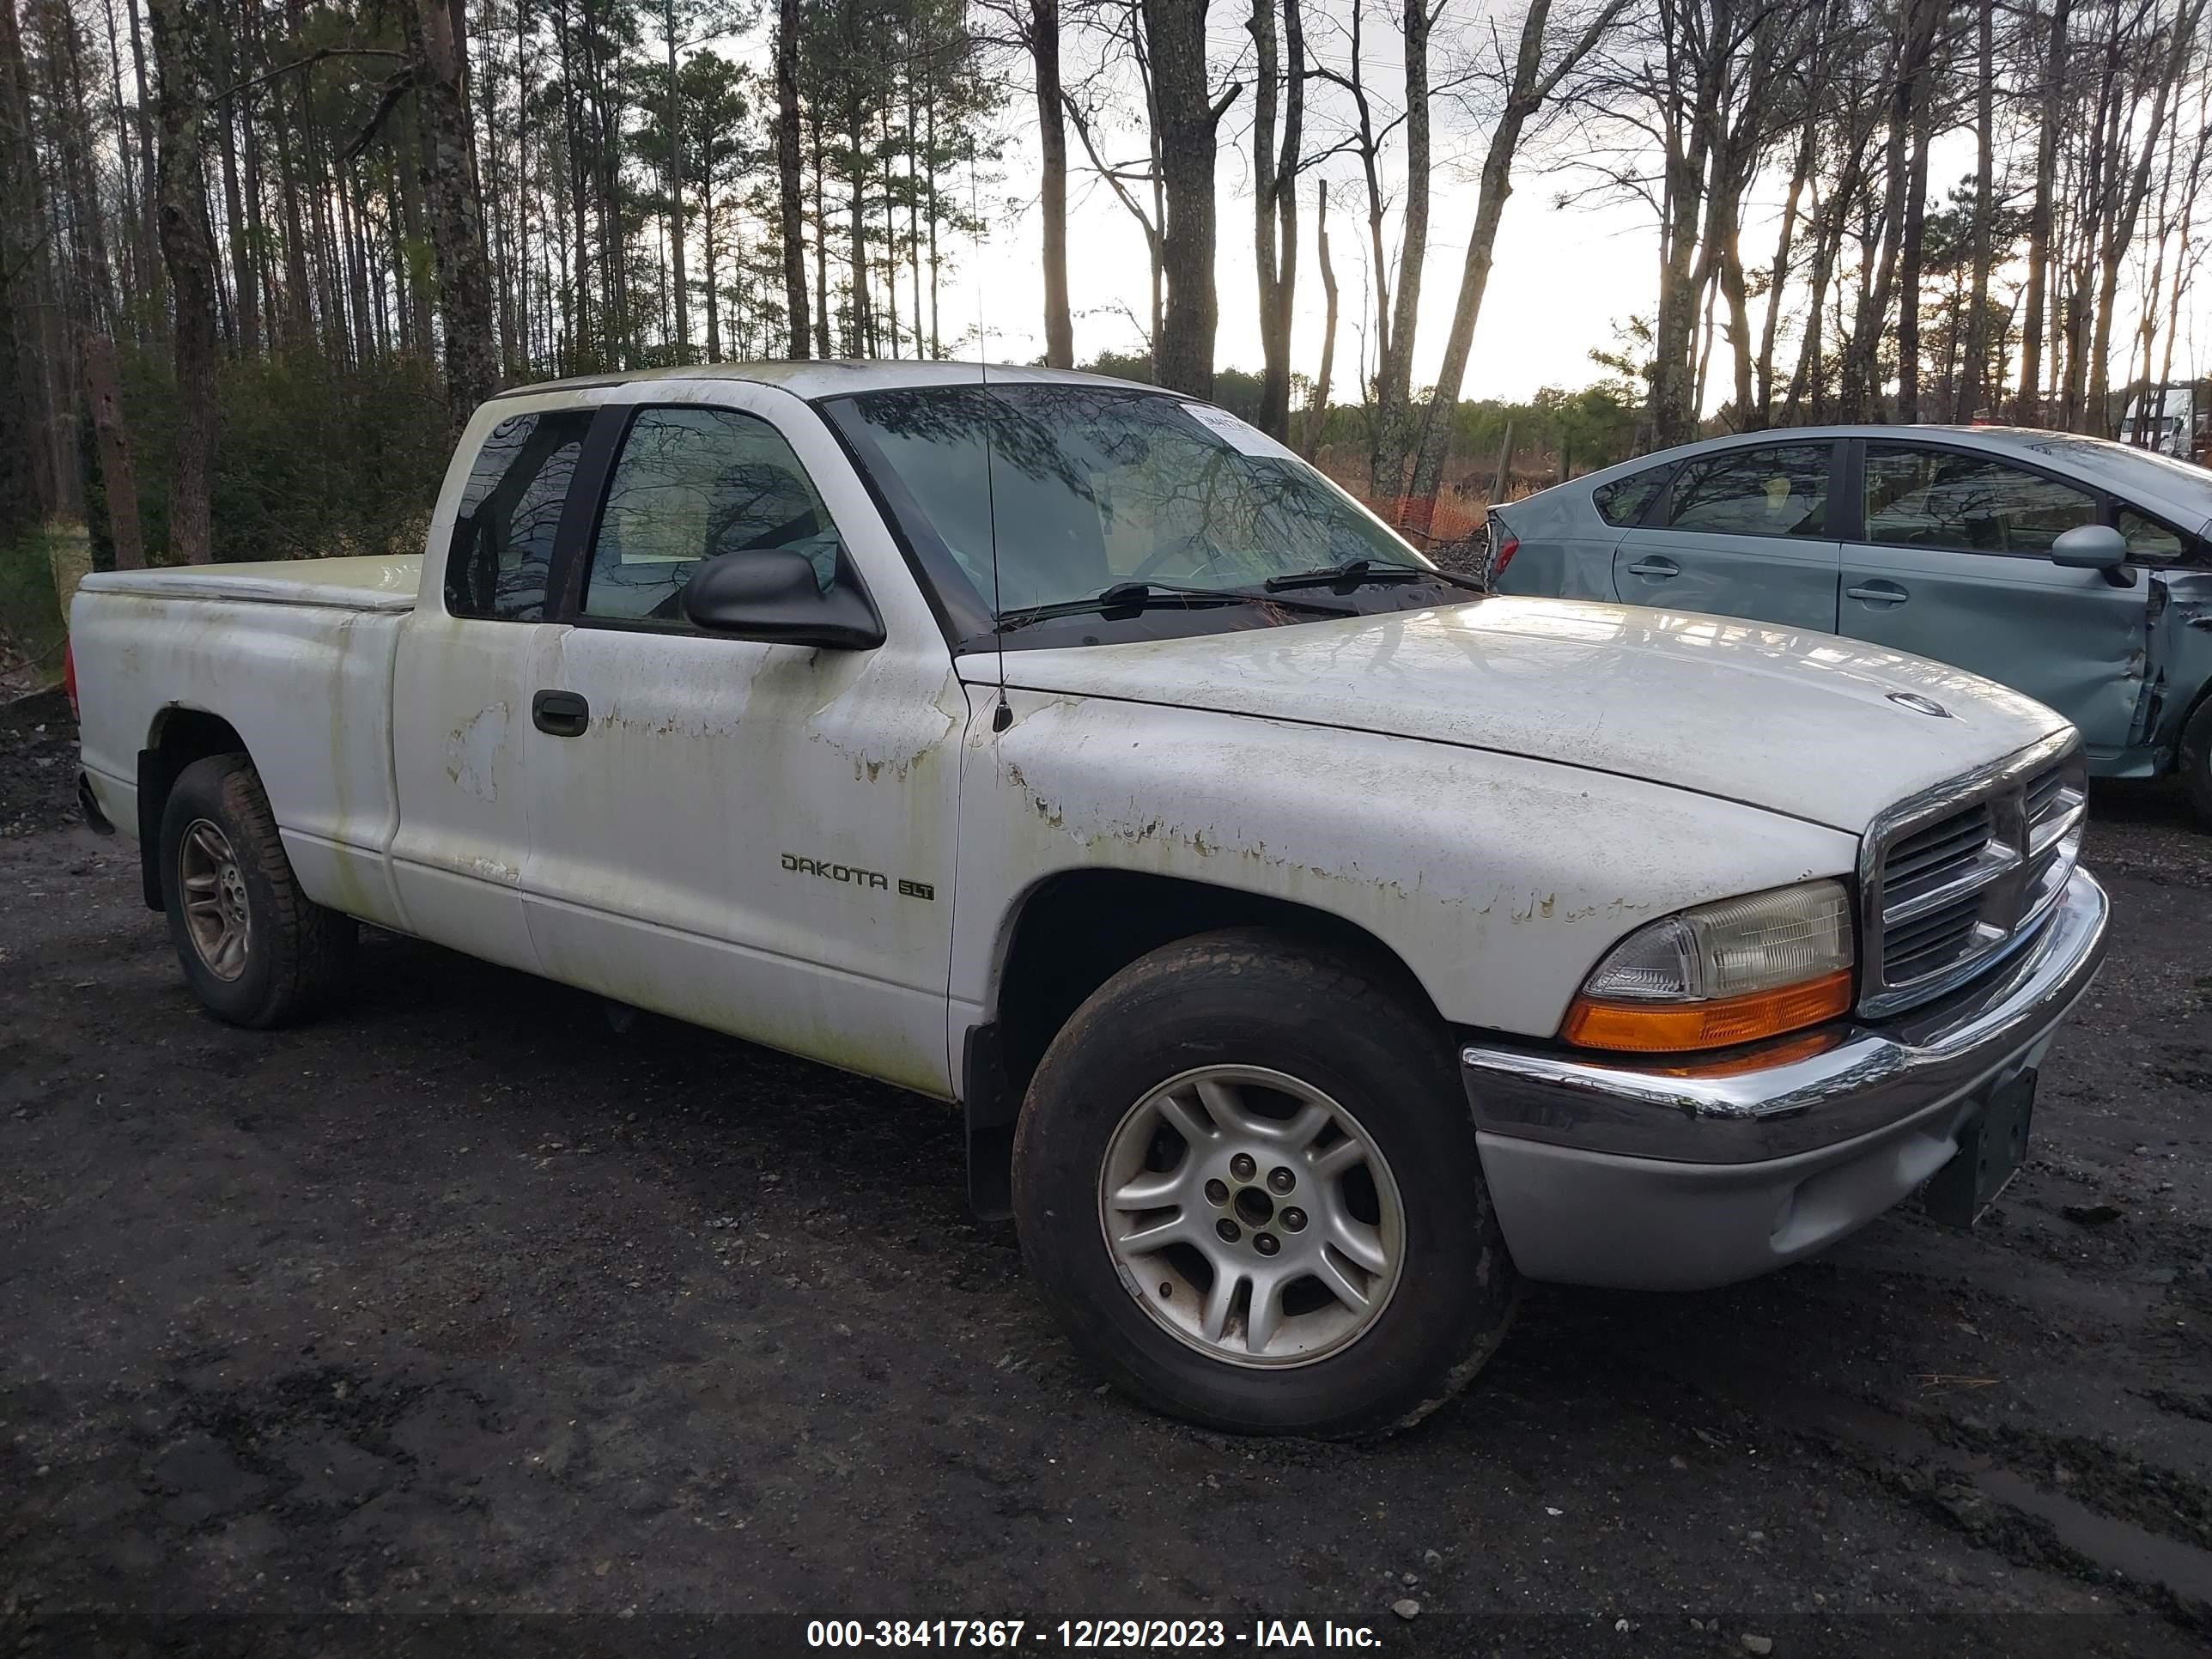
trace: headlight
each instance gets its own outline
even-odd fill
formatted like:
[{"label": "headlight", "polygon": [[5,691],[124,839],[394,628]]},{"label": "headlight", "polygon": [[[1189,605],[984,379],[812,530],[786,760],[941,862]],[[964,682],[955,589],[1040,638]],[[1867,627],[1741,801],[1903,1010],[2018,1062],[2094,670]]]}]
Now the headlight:
[{"label": "headlight", "polygon": [[1849,894],[1836,880],[1818,880],[1702,906],[1648,925],[1628,936],[1600,961],[1571,1006],[1560,1035],[1570,1042],[1590,1048],[1639,1052],[1681,1052],[1735,1045],[1812,1025],[1846,1012],[1850,1006],[1853,939]]}]

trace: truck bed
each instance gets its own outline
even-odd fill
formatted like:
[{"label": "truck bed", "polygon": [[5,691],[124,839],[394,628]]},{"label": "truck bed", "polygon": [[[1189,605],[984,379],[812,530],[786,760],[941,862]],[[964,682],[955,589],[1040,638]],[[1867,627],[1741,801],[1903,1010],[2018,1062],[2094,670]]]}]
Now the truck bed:
[{"label": "truck bed", "polygon": [[352,611],[404,613],[414,609],[420,576],[421,556],[392,557],[354,557],[97,573],[85,577],[81,587],[93,592],[131,593],[156,598],[307,605]]},{"label": "truck bed", "polygon": [[142,752],[159,746],[173,723],[219,721],[256,760],[292,863],[310,897],[392,927],[404,920],[382,857],[397,821],[389,710],[395,648],[401,627],[415,608],[420,557],[350,558],[95,574],[84,580],[72,605],[72,646],[79,677],[82,762],[88,786],[103,815],[127,835],[141,833],[137,799]]}]

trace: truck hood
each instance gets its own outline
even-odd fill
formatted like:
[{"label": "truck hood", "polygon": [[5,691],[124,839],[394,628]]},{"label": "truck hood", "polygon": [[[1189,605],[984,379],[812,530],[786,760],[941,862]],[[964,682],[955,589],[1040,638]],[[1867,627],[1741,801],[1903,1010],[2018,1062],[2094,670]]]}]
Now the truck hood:
[{"label": "truck hood", "polygon": [[[2065,727],[2063,717],[2034,700],[1961,670],[1841,637],[1781,629],[1741,619],[1551,599],[1493,597],[1467,605],[1159,641],[1012,652],[1004,659],[1007,684],[1044,693],[1148,702],[1365,731],[1532,758],[1698,791],[1859,834],[1885,806]],[[996,684],[996,659],[970,654],[960,665],[971,682]],[[1893,693],[1940,704],[1939,716]]]}]

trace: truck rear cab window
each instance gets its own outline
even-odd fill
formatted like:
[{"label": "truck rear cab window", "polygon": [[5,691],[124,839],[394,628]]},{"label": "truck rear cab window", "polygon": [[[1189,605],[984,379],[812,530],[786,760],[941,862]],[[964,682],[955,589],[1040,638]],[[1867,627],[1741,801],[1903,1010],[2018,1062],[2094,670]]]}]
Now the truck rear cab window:
[{"label": "truck rear cab window", "polygon": [[646,408],[638,413],[623,442],[590,554],[580,614],[608,621],[687,626],[681,604],[684,589],[701,562],[725,553],[796,551],[807,558],[825,592],[835,579],[840,544],[836,527],[798,458],[776,428],[759,417],[725,409],[690,406]]},{"label": "truck rear cab window", "polygon": [[447,611],[457,617],[538,622],[545,618],[548,576],[556,531],[592,415],[588,410],[523,413],[499,422],[478,451],[461,501],[446,570],[444,590]]}]

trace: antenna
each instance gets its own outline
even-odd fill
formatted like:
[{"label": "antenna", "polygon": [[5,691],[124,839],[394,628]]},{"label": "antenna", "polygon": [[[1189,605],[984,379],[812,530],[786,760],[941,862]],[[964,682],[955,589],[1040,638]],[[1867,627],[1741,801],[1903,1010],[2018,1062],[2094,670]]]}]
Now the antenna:
[{"label": "antenna", "polygon": [[[983,292],[983,273],[988,264],[978,266],[976,295],[977,301],[979,382],[986,405],[982,427],[987,509],[993,580],[993,628],[998,668],[998,700],[993,714],[992,728],[995,734],[1007,730],[1014,719],[1006,694],[1003,623],[1000,620],[1003,606],[999,547],[996,529],[994,466],[989,424],[988,315]],[[980,185],[972,130],[968,139],[971,196],[971,218],[981,236],[983,224],[980,212]]]}]

